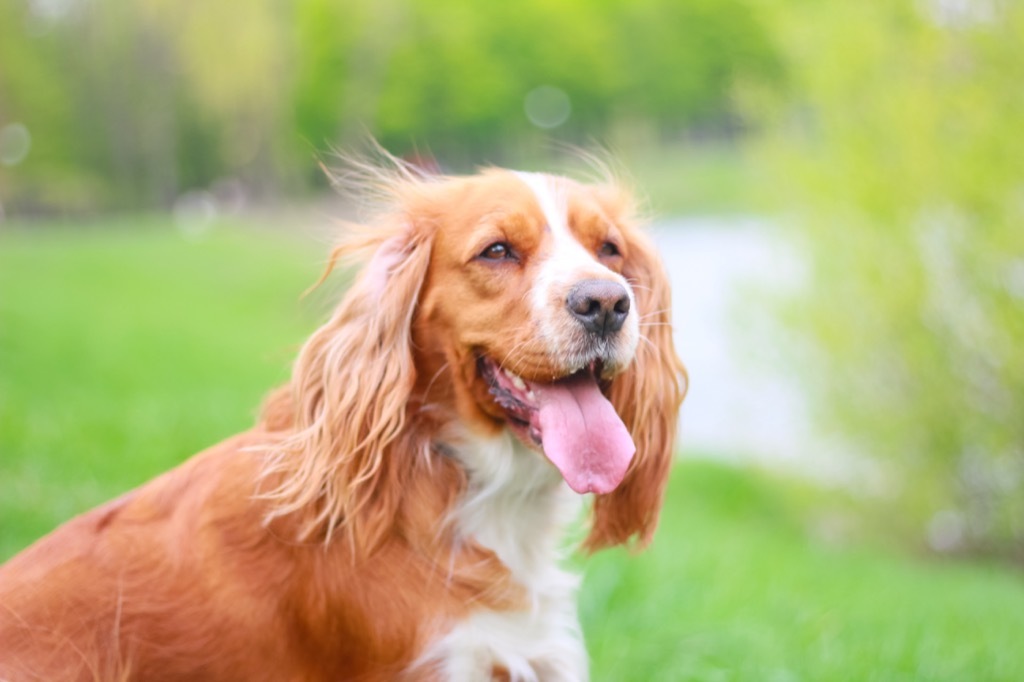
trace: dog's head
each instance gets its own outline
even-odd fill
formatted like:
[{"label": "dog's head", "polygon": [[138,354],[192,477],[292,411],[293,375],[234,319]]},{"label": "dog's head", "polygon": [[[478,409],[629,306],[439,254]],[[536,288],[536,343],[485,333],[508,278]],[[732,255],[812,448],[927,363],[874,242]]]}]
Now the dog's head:
[{"label": "dog's head", "polygon": [[[559,176],[491,170],[466,178],[419,178],[408,174],[388,182],[395,206],[376,226],[336,255],[355,249],[373,254],[329,323],[316,332],[301,353],[293,381],[296,435],[289,443],[319,463],[307,465],[306,472],[330,470],[337,476],[316,486],[320,495],[336,495],[324,504],[326,523],[357,524],[361,513],[384,519],[380,506],[402,495],[383,488],[403,482],[401,458],[417,459],[424,445],[401,434],[426,429],[422,424],[455,419],[472,431],[486,434],[505,429],[549,460],[576,493],[596,493],[589,549],[621,543],[635,535],[644,544],[653,533],[669,468],[676,415],[685,390],[685,376],[671,342],[669,290],[663,269],[651,246],[635,224],[628,195],[611,181],[590,186]],[[313,480],[297,482],[293,474],[290,497],[297,508],[296,492],[313,488]]]}]

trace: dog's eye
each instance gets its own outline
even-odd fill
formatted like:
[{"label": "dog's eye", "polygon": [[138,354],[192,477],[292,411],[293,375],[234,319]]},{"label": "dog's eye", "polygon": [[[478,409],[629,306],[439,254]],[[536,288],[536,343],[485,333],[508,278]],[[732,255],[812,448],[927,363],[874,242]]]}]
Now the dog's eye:
[{"label": "dog's eye", "polygon": [[498,242],[488,246],[480,255],[480,257],[489,260],[499,260],[514,258],[511,248],[507,243],[502,242]]},{"label": "dog's eye", "polygon": [[612,257],[622,255],[617,245],[609,241],[603,243],[598,252],[601,257]]}]

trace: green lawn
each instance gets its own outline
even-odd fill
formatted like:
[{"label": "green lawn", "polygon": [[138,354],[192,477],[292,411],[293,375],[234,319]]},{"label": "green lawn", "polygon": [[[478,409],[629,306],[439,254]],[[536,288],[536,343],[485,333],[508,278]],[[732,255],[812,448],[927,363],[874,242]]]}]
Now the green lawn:
[{"label": "green lawn", "polygon": [[597,680],[773,681],[837,682],[927,680],[956,682],[1024,679],[1024,649],[1020,645],[1024,622],[1024,576],[990,566],[933,563],[866,547],[834,547],[812,539],[785,482],[711,463],[685,462],[676,467],[654,548],[641,556],[600,555],[589,561],[582,611]]},{"label": "green lawn", "polygon": [[250,425],[265,391],[284,380],[296,348],[324,308],[322,297],[299,298],[320,272],[324,253],[297,237],[220,225],[199,242],[186,239],[166,219],[142,219],[110,226],[89,224],[42,230],[0,232],[0,557],[5,557],[71,515],[138,484],[198,450]]},{"label": "green lawn", "polygon": [[[324,311],[329,297],[323,292],[300,301],[300,293],[319,273],[324,254],[299,237],[221,224],[199,241],[184,239],[166,220],[154,218],[61,228],[0,230],[0,559],[5,558],[68,517],[134,486],[204,447],[249,425],[264,391],[285,378],[294,349]],[[953,682],[1024,679],[1024,578],[995,566],[942,564],[866,546],[834,546],[814,539],[803,499],[789,482],[713,463],[685,462],[676,467],[661,528],[652,550],[638,556],[612,551],[587,560],[581,611],[597,680],[748,680],[752,682],[882,680],[946,680]]]}]

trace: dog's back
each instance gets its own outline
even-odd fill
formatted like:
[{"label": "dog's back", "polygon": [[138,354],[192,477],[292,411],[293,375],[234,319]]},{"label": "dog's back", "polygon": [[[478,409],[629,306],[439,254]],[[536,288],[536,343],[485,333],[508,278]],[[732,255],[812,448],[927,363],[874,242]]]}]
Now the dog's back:
[{"label": "dog's back", "polygon": [[[250,665],[274,650],[283,658],[282,642],[260,637],[259,632],[273,633],[275,585],[251,583],[254,576],[267,577],[269,557],[252,531],[261,527],[249,491],[231,490],[250,475],[251,457],[240,451],[248,439],[241,436],[221,444],[126,495],[69,521],[0,568],[0,679],[201,679],[205,677],[272,678],[269,668]],[[232,642],[261,642],[262,648],[232,652]]]},{"label": "dog's back", "polygon": [[[465,613],[469,604],[502,606],[512,599],[501,590],[507,572],[495,558],[470,546],[433,556],[399,534],[389,536],[372,557],[356,559],[345,540],[295,542],[295,519],[282,519],[266,525],[267,504],[257,497],[261,446],[277,437],[257,429],[224,442],[124,496],[69,521],[0,568],[0,680],[310,680],[390,680],[399,678],[444,623]],[[407,502],[418,504],[414,493]]]}]

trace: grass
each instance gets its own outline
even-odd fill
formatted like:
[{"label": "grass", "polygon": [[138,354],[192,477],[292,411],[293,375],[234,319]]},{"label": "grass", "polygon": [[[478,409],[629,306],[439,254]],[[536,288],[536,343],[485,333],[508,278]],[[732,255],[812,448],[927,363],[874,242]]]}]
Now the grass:
[{"label": "grass", "polygon": [[787,482],[713,463],[685,462],[675,468],[657,539],[649,552],[633,558],[620,551],[596,556],[588,562],[582,611],[597,680],[646,679],[708,681],[943,681],[1020,680],[1024,671],[1024,655],[1018,643],[1024,621],[1024,583],[1019,575],[993,566],[934,563],[868,547],[833,546],[814,539]]},{"label": "grass", "polygon": [[223,224],[199,241],[186,240],[166,219],[143,219],[130,223],[0,232],[0,557],[4,557],[73,514],[136,485],[200,449],[250,425],[264,392],[284,380],[298,343],[313,328],[317,303],[299,303],[300,294],[316,278],[323,255],[286,235],[258,233]]},{"label": "grass", "polygon": [[[161,217],[129,222],[0,231],[0,561],[62,521],[155,475],[209,444],[249,426],[264,391],[284,379],[295,348],[323,312],[325,299],[299,301],[300,292],[319,274],[323,253],[292,237],[221,224],[198,240],[186,239]],[[801,492],[786,481],[712,463],[690,461],[676,466],[659,534],[652,549],[636,557],[619,550],[578,562],[587,568],[580,607],[596,680],[792,681],[903,680],[1020,680],[1024,674],[1024,650],[1018,644],[1024,625],[1024,584],[1020,575],[995,566],[938,563],[867,545],[834,545],[815,539]]]}]

